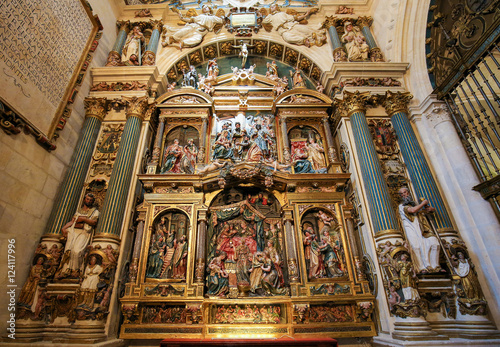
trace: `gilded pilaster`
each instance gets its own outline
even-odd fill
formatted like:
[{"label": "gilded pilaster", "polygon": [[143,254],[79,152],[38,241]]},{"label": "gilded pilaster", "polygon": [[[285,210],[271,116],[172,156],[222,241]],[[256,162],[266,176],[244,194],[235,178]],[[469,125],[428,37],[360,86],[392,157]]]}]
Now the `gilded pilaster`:
[{"label": "gilded pilaster", "polygon": [[391,117],[394,128],[398,137],[401,152],[418,197],[423,197],[429,200],[431,206],[436,209],[435,220],[438,230],[449,230],[453,228],[451,221],[431,171],[408,118],[409,113],[408,108],[409,101],[413,98],[409,92],[403,93],[394,93],[387,91],[384,106],[388,115]]},{"label": "gilded pilaster", "polygon": [[155,138],[154,146],[151,160],[148,164],[147,173],[150,174],[155,174],[157,170],[160,161],[161,153],[160,154],[162,142],[166,121],[166,117],[164,114],[160,114],[159,118],[159,122],[157,132]]},{"label": "gilded pilaster", "polygon": [[197,236],[196,257],[195,280],[198,283],[203,283],[204,279],[204,275],[206,252],[206,244],[207,222],[207,209],[206,208],[198,210],[198,231]]},{"label": "gilded pilaster", "polygon": [[116,159],[110,179],[101,214],[100,221],[96,230],[96,235],[105,234],[115,238],[119,238],[128,191],[132,177],[132,172],[140,134],[141,123],[144,118],[148,104],[148,99],[146,95],[142,97],[125,97],[121,98],[126,102],[126,115],[127,119],[122,136]]}]

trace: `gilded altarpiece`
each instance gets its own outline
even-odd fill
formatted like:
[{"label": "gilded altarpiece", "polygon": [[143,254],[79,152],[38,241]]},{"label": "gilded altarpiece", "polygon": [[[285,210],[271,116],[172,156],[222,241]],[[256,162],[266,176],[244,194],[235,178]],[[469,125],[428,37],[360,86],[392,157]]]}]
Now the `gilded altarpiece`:
[{"label": "gilded altarpiece", "polygon": [[[372,336],[376,333],[372,318],[375,301],[365,278],[357,271],[350,238],[347,233],[345,211],[350,209],[344,191],[349,174],[343,173],[329,129],[327,110],[332,101],[317,93],[302,88],[299,94],[287,92],[264,111],[256,108],[251,96],[247,101],[249,110],[228,108],[218,111],[208,94],[181,88],[158,98],[158,127],[151,160],[146,174],[139,176],[145,190],[144,200],[137,208],[138,222],[144,224],[144,235],[134,243],[138,249],[137,271],[126,286],[120,301],[124,320],[121,330],[121,338],[210,337],[225,337],[244,332],[266,337],[291,336]],[[239,97],[240,91],[227,88],[223,93]],[[302,172],[298,168],[299,163],[310,170]],[[224,97],[216,100],[223,107]],[[272,86],[258,86],[270,91]]]}]

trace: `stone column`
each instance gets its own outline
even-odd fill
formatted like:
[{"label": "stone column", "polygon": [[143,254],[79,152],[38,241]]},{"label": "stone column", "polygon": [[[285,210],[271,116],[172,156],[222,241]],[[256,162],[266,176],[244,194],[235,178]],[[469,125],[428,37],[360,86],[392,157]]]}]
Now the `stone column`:
[{"label": "stone column", "polygon": [[128,33],[130,29],[130,21],[117,21],[117,25],[119,29],[118,35],[114,45],[111,51],[109,52],[107,62],[105,66],[117,66],[121,62],[121,58],[122,50],[127,38]]},{"label": "stone column", "polygon": [[161,20],[150,20],[150,24],[153,30],[147,47],[142,58],[142,66],[150,66],[155,65],[156,56],[156,52],[158,47],[160,35],[163,27],[163,24]]},{"label": "stone column", "polygon": [[370,57],[371,61],[376,62],[381,62],[385,61],[382,53],[380,49],[377,45],[375,40],[371,32],[370,27],[373,21],[373,17],[358,17],[357,23],[361,28],[363,34],[364,34],[367,43],[370,49]]},{"label": "stone column", "polygon": [[84,100],[85,108],[85,120],[81,131],[79,140],[76,147],[65,176],[58,193],[47,225],[44,238],[51,235],[60,235],[62,226],[70,221],[77,209],[92,155],[103,119],[107,112],[106,98],[87,98]]},{"label": "stone column", "polygon": [[352,128],[363,179],[366,189],[370,212],[373,223],[374,231],[376,235],[387,234],[393,234],[400,235],[399,226],[391,201],[390,195],[387,188],[387,184],[384,177],[368,126],[365,114],[366,106],[366,102],[369,97],[369,92],[360,93],[359,91],[352,93],[348,92],[344,92],[344,100],[340,101],[346,110],[352,124]]},{"label": "stone column", "polygon": [[333,56],[335,62],[347,62],[347,54],[345,49],[342,44],[336,28],[338,22],[337,18],[333,16],[328,16],[323,24],[323,27],[328,29],[330,39],[332,44]]},{"label": "stone column", "polygon": [[[289,278],[291,283],[300,283],[300,275],[298,266],[297,261],[297,251],[296,244],[297,246],[297,241],[293,226],[293,215],[291,209],[285,209],[284,211],[285,233],[286,247],[288,270]],[[293,294],[293,287],[292,289],[292,296]]]},{"label": "stone column", "polygon": [[154,144],[152,156],[151,160],[148,164],[147,169],[147,174],[156,174],[158,170],[157,170],[160,162],[161,154],[161,148],[166,121],[166,115],[162,112],[159,117],[159,122],[157,131]]},{"label": "stone column", "polygon": [[409,93],[394,93],[387,91],[384,106],[388,115],[390,116],[395,130],[398,137],[398,142],[409,174],[417,194],[416,200],[421,197],[428,199],[430,203],[436,210],[434,217],[437,228],[440,233],[452,231],[453,226],[431,171],[408,118],[408,105],[409,101],[413,96]]},{"label": "stone column", "polygon": [[128,194],[133,172],[133,167],[140,135],[141,123],[144,118],[148,102],[148,96],[141,97],[122,97],[125,101],[127,106],[126,111],[127,120],[125,125],[117,155],[111,176],[108,185],[107,191],[98,225],[95,234],[95,238],[100,237],[119,239]]},{"label": "stone column", "polygon": [[331,132],[330,125],[328,118],[328,116],[322,118],[323,125],[326,137],[328,149],[328,155],[330,163],[336,162],[337,160],[337,156],[333,137]]},{"label": "stone column", "polygon": [[195,282],[202,284],[204,281],[205,266],[206,250],[207,245],[206,244],[207,222],[207,208],[202,209],[198,210],[198,221],[196,249],[196,261],[195,278]]},{"label": "stone column", "polygon": [[287,126],[286,121],[286,117],[282,115],[281,114],[279,118],[280,122],[280,125],[283,149],[283,159],[286,164],[290,164],[291,162],[290,144],[289,143]]},{"label": "stone column", "polygon": [[208,115],[203,115],[202,118],[202,127],[199,146],[200,146],[198,153],[197,163],[203,163],[205,162],[206,152],[206,143],[207,139],[208,123]]}]

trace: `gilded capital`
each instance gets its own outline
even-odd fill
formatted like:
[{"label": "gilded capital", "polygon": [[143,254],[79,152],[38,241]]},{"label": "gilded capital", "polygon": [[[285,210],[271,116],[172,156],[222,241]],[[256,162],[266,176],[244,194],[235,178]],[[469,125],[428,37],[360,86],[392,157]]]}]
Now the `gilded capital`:
[{"label": "gilded capital", "polygon": [[349,116],[353,113],[359,111],[364,113],[366,109],[366,104],[370,96],[370,92],[361,92],[357,91],[353,92],[344,91],[344,97],[342,100],[336,99],[337,105],[347,113],[347,116]]},{"label": "gilded capital", "polygon": [[369,27],[371,26],[373,22],[373,18],[370,16],[361,16],[357,18],[357,25],[361,27]]},{"label": "gilded capital", "polygon": [[130,21],[126,20],[120,20],[122,21],[117,21],[117,27],[118,27],[121,32],[122,30],[128,33],[128,32],[130,29]]},{"label": "gilded capital", "polygon": [[102,122],[107,113],[107,99],[105,98],[96,98],[88,97],[84,99],[85,112],[85,116],[88,117],[94,117],[98,118]]},{"label": "gilded capital", "polygon": [[127,97],[123,96],[122,98],[126,103],[126,114],[127,118],[133,116],[137,117],[144,121],[148,107],[148,96],[138,97]]},{"label": "gilded capital", "polygon": [[408,92],[400,93],[402,92],[393,93],[387,90],[383,104],[384,108],[386,109],[386,113],[391,116],[398,112],[403,112],[408,114],[408,107],[409,101],[414,97]]},{"label": "gilded capital", "polygon": [[329,28],[332,26],[336,27],[337,26],[338,18],[334,16],[327,16],[322,24],[322,28],[328,29]]},{"label": "gilded capital", "polygon": [[157,30],[161,32],[163,28],[163,24],[161,20],[156,20],[150,19],[149,22],[152,28],[152,30]]}]

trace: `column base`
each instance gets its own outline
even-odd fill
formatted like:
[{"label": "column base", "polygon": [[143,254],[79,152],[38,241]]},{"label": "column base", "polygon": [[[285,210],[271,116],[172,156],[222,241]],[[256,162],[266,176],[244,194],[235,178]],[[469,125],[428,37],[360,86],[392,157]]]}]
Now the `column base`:
[{"label": "column base", "polygon": [[407,341],[397,340],[390,337],[390,335],[380,335],[373,338],[373,343],[371,344],[375,347],[380,347],[384,346],[391,347],[401,347],[405,346],[424,347],[437,347],[448,346],[452,347],[461,346],[498,346],[500,342],[500,339],[484,340],[476,340],[472,341],[464,339],[458,338],[454,338],[447,340],[438,340],[430,338],[425,341]]},{"label": "column base", "polygon": [[432,329],[438,333],[446,335],[450,337],[474,340],[483,339],[500,339],[500,331],[498,331],[493,323],[487,320],[483,321],[458,321],[445,321],[429,322]]},{"label": "column base", "polygon": [[417,318],[406,318],[404,322],[403,320],[397,319],[394,325],[395,329],[392,335],[393,339],[411,341],[436,340],[447,340],[448,336],[440,335],[435,331],[433,330],[428,322],[423,319]]}]

